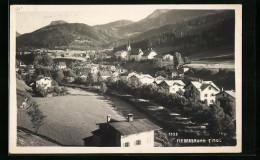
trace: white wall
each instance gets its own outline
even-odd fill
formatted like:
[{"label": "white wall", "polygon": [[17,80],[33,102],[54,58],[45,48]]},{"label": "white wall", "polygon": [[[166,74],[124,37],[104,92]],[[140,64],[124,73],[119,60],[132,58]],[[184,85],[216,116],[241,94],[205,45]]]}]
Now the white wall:
[{"label": "white wall", "polygon": [[[128,147],[154,147],[154,131],[147,131],[149,132],[144,132],[137,134],[130,135],[126,136],[121,136],[121,147],[124,147],[124,144],[127,142],[129,142],[130,146]],[[135,141],[137,140],[141,140],[141,145],[135,145]]]},{"label": "white wall", "polygon": [[[207,100],[208,105],[209,104],[213,104],[211,103],[215,102],[216,99],[215,98],[216,96],[215,95],[220,92],[218,91],[212,87],[210,86],[209,86],[201,92],[200,96],[200,100],[202,101]],[[205,94],[207,94],[207,97],[205,97]],[[209,87],[211,87],[210,91],[209,88]],[[213,100],[213,102],[210,101]],[[213,96],[211,95],[214,94]]]}]

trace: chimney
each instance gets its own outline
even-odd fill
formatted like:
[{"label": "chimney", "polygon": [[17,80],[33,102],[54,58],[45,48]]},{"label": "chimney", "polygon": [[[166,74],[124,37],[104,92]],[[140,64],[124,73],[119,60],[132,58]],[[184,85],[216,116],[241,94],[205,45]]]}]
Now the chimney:
[{"label": "chimney", "polygon": [[133,120],[133,114],[128,114],[128,122],[132,122]]},{"label": "chimney", "polygon": [[109,115],[107,115],[107,123],[110,122],[111,118],[111,116]]},{"label": "chimney", "polygon": [[223,90],[223,86],[221,90],[222,92]]}]

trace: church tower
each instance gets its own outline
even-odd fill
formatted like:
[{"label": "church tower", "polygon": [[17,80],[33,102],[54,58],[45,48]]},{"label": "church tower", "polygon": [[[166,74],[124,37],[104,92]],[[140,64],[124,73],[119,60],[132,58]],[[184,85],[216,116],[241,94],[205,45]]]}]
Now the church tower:
[{"label": "church tower", "polygon": [[126,51],[131,51],[131,49],[130,42],[128,42],[126,49]]}]

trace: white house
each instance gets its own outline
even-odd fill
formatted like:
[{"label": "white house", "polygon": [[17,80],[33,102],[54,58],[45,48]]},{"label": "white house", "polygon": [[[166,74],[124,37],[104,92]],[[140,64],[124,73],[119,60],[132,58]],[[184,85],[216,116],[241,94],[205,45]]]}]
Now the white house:
[{"label": "white house", "polygon": [[141,82],[142,85],[148,85],[153,84],[154,80],[154,79],[151,75],[147,74],[140,74],[139,78],[138,76],[140,82]]},{"label": "white house", "polygon": [[59,62],[57,66],[57,67],[61,69],[65,69],[66,67],[66,63],[64,62]]},{"label": "white house", "polygon": [[190,97],[192,97],[198,100],[202,101],[206,101],[208,103],[206,104],[211,104],[215,102],[216,101],[216,97],[215,95],[220,92],[220,89],[211,81],[205,81],[201,80],[199,81],[192,81],[186,86],[185,87],[185,94]]},{"label": "white house", "polygon": [[159,87],[163,87],[162,88],[170,93],[175,93],[179,91],[183,91],[184,93],[184,87],[185,85],[182,80],[166,80],[162,81],[159,85]]},{"label": "white house", "polygon": [[163,58],[164,60],[173,61],[174,57],[174,56],[170,54],[167,54],[163,56]]},{"label": "white house", "polygon": [[160,130],[161,128],[153,123],[146,119],[133,119],[133,115],[129,113],[127,120],[123,121],[118,121],[111,119],[110,115],[107,116],[107,123],[98,123],[99,129],[92,132],[93,136],[92,137],[92,145],[96,146],[117,147],[134,147],[143,148],[141,147],[153,148],[154,146],[154,131],[156,130]]},{"label": "white house", "polygon": [[44,89],[47,89],[51,87],[52,85],[51,86],[52,81],[50,77],[39,77],[35,80],[35,84],[36,88],[41,87]]},{"label": "white house", "polygon": [[120,58],[121,59],[125,59],[123,60],[127,59],[128,53],[128,51],[121,50],[123,51],[117,51],[115,54],[116,58],[119,59]]},{"label": "white house", "polygon": [[149,49],[148,47],[148,49],[143,51],[142,61],[143,60],[155,59],[153,58],[158,54],[151,48]]}]

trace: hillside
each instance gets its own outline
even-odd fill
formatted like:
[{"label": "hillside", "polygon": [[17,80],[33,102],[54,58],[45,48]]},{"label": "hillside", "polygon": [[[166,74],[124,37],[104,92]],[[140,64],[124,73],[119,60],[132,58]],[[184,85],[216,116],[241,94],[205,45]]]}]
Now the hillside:
[{"label": "hillside", "polygon": [[[148,31],[138,35],[130,39],[132,48],[140,48],[145,49],[151,46],[159,54],[179,52],[184,56],[187,56],[191,59],[198,59],[208,57],[213,57],[217,56],[234,54],[234,28],[235,30],[234,11],[219,11],[219,12],[201,16],[185,21],[181,21],[175,24],[167,25],[154,29]],[[125,49],[125,44],[115,48],[115,51]]]},{"label": "hillside", "polygon": [[76,49],[81,50],[101,48],[105,45],[116,37],[113,33],[101,28],[95,28],[85,24],[77,23],[64,23],[60,24],[55,22],[51,24],[42,28],[31,33],[25,34],[17,38],[17,48],[30,48],[36,48],[65,49],[69,48],[70,49]]},{"label": "hillside", "polygon": [[120,35],[124,36],[135,33],[140,33],[153,29],[158,28],[162,26],[170,24],[174,24],[180,21],[188,20],[199,16],[209,14],[219,12],[215,10],[163,10],[159,9],[157,10],[156,10],[145,18],[137,22],[132,23],[126,26],[119,28],[118,33]]},{"label": "hillside", "polygon": [[106,24],[98,25],[93,26],[96,27],[101,28],[106,29],[118,30],[116,29],[130,24],[134,22],[133,21],[127,20],[119,20],[117,21],[111,22]]}]

